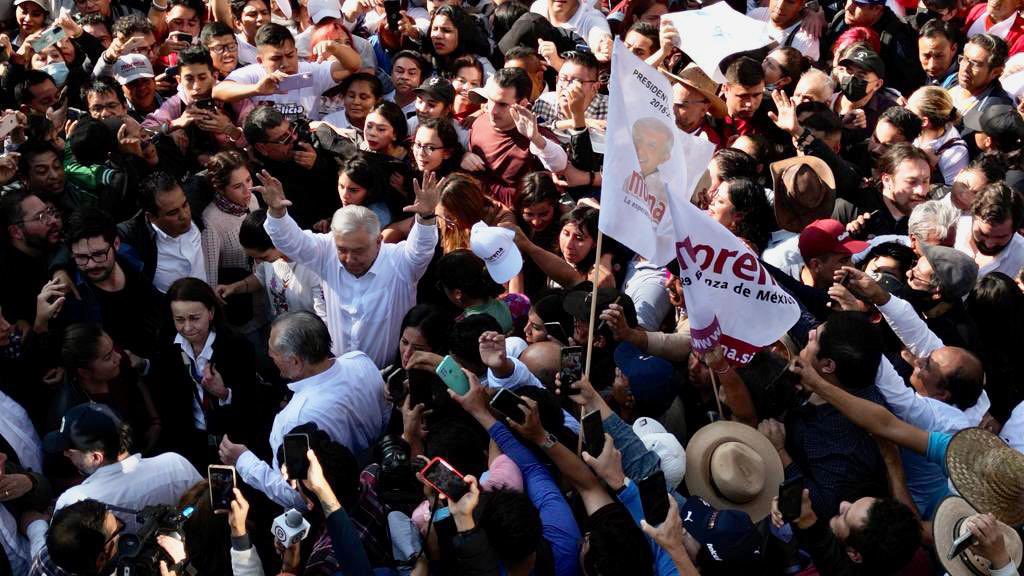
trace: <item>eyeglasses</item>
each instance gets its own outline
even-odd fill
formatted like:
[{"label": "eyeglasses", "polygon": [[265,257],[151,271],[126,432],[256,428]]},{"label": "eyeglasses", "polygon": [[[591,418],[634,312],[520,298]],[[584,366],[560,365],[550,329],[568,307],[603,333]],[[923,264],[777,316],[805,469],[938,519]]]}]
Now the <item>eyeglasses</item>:
[{"label": "eyeglasses", "polygon": [[235,43],[229,43],[231,44],[217,45],[212,45],[208,47],[209,51],[213,54],[236,53],[238,50],[238,45]]},{"label": "eyeglasses", "polygon": [[987,68],[989,64],[987,62],[983,62],[973,61],[969,59],[964,55],[960,55],[958,58],[959,65],[965,67],[975,70],[981,70]]},{"label": "eyeglasses", "polygon": [[444,146],[437,146],[430,144],[422,144],[418,142],[414,142],[412,146],[414,150],[419,150],[424,152],[427,154],[432,154],[436,151],[444,149]]},{"label": "eyeglasses", "polygon": [[103,264],[108,260],[108,256],[113,246],[109,246],[102,251],[99,251],[86,254],[73,254],[74,261],[79,265],[86,265],[91,261],[97,264]]},{"label": "eyeglasses", "polygon": [[557,78],[557,84],[561,85],[568,84],[575,81],[585,85],[598,82],[598,80],[586,80],[559,75]]},{"label": "eyeglasses", "polygon": [[44,223],[56,220],[60,218],[60,213],[53,207],[47,207],[47,208],[34,215],[35,216],[28,217],[16,223],[17,224],[23,224],[35,222],[36,223]]},{"label": "eyeglasses", "polygon": [[269,140],[266,142],[270,144],[284,145],[288,144],[294,139],[296,135],[296,131],[294,127],[291,127],[286,135],[275,141]]},{"label": "eyeglasses", "polygon": [[678,102],[674,102],[674,106],[676,106],[684,109],[692,107],[709,103],[708,99],[702,99],[698,100],[685,100]]}]

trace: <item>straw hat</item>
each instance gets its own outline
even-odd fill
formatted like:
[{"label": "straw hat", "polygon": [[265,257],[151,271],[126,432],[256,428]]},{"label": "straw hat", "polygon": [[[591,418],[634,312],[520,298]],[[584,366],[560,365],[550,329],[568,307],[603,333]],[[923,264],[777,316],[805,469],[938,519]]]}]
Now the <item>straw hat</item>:
[{"label": "straw hat", "polygon": [[957,432],[950,441],[946,455],[946,463],[950,478],[956,490],[973,506],[981,512],[991,512],[997,519],[1011,526],[1017,526],[1024,523],[1024,454],[1009,447],[995,434],[980,428],[968,428]]},{"label": "straw hat", "polygon": [[[969,530],[965,520],[979,513],[965,499],[950,495],[939,504],[933,519],[933,537],[938,557],[943,567],[950,576],[969,576],[986,575],[990,573],[990,561],[976,554],[969,548],[960,554],[950,559],[949,555],[955,538]],[[1013,564],[1019,568],[1022,558],[1022,543],[1020,535],[1009,526],[1000,522],[999,527],[1002,532],[1007,551]]]},{"label": "straw hat", "polygon": [[689,88],[698,91],[710,101],[710,113],[717,118],[724,118],[727,114],[727,108],[725,102],[717,94],[719,85],[706,75],[697,64],[690,63],[677,75],[663,69],[661,70],[671,81],[684,84]]},{"label": "straw hat", "polygon": [[[778,225],[782,229],[798,233],[811,222],[832,217],[836,199],[836,184],[832,171],[824,161],[814,156],[796,156],[775,162],[770,165],[774,194],[774,209]],[[796,180],[801,166],[806,166],[811,169],[820,181],[820,185],[808,186],[809,182]],[[798,184],[801,189],[797,190]]]},{"label": "straw hat", "polygon": [[718,421],[700,428],[686,447],[686,484],[691,494],[702,497],[718,509],[737,509],[746,512],[755,524],[770,513],[771,501],[784,477],[784,471],[778,452],[767,438],[751,426],[729,421]]}]

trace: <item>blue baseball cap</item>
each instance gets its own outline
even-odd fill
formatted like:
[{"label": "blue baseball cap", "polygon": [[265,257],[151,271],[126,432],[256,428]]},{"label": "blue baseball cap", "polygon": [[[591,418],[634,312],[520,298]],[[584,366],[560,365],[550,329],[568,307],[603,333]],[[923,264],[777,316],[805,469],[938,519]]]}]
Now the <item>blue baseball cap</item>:
[{"label": "blue baseball cap", "polygon": [[674,369],[671,363],[659,357],[645,354],[629,341],[619,343],[614,352],[614,363],[628,379],[630,388],[640,410],[644,414],[658,416],[668,409],[676,396],[676,388],[674,380]]},{"label": "blue baseball cap", "polygon": [[100,403],[88,402],[71,408],[62,416],[59,430],[47,433],[43,441],[44,450],[49,453],[60,454],[66,449],[91,450],[102,450],[106,447],[119,446],[122,420],[110,407]]},{"label": "blue baseball cap", "polygon": [[762,558],[762,540],[749,515],[743,511],[731,509],[717,510],[700,497],[690,496],[679,511],[685,529],[701,546],[698,562],[704,560],[714,562],[743,563],[756,562]]}]

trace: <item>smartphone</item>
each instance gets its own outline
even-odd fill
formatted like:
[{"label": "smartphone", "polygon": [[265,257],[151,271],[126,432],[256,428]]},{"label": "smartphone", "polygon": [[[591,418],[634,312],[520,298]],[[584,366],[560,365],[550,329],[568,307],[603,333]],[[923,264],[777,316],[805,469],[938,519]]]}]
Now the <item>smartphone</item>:
[{"label": "smartphone", "polygon": [[174,35],[177,41],[189,44],[192,44],[193,40],[193,35],[181,32],[173,32],[170,34]]},{"label": "smartphone", "polygon": [[469,491],[469,486],[460,473],[441,457],[436,457],[431,460],[421,469],[420,476],[423,481],[443,495],[450,501],[457,501]]},{"label": "smartphone", "polygon": [[0,119],[0,138],[4,138],[16,128],[18,124],[16,115],[13,112]]},{"label": "smartphone", "polygon": [[170,66],[164,69],[164,75],[169,78],[178,76],[180,72],[180,66],[174,65],[176,66]]},{"label": "smartphone", "polygon": [[233,491],[236,483],[236,475],[234,466],[220,465],[208,465],[208,478],[211,502],[211,506],[214,513],[230,512],[231,503],[235,498]]},{"label": "smartphone", "polygon": [[802,505],[802,496],[804,485],[802,476],[797,476],[780,484],[778,507],[784,522],[791,522],[800,517]]},{"label": "smartphone", "polygon": [[200,109],[211,110],[215,109],[216,106],[214,100],[211,98],[200,98],[195,101],[195,106]]},{"label": "smartphone", "polygon": [[557,322],[545,322],[544,326],[549,338],[557,341],[563,344],[567,344],[569,341],[561,324]]},{"label": "smartphone", "polygon": [[393,371],[388,377],[386,381],[387,391],[395,406],[401,406],[404,402],[407,393],[406,384],[407,372],[400,368]]},{"label": "smartphone", "polygon": [[640,495],[645,520],[652,526],[657,526],[663,523],[667,517],[670,508],[668,491],[663,471],[658,470],[647,477],[636,482]]},{"label": "smartphone", "polygon": [[284,455],[288,473],[289,479],[302,480],[307,478],[309,463],[307,453],[310,447],[308,434],[303,433],[295,433],[284,435]]},{"label": "smartphone", "polygon": [[433,403],[432,379],[429,371],[418,369],[410,369],[407,371],[408,381],[408,393],[410,397],[410,403],[413,408],[418,404],[422,404],[428,409],[432,407]]},{"label": "smartphone", "polygon": [[502,387],[495,396],[490,400],[490,406],[496,411],[513,421],[520,424],[525,423],[525,413],[519,408],[527,406],[520,396]]},{"label": "smartphone", "polygon": [[87,115],[84,111],[72,107],[68,107],[66,111],[66,119],[69,121],[74,121],[79,119],[83,116]]},{"label": "smartphone", "polygon": [[30,43],[33,50],[38,53],[44,50],[50,46],[66,38],[66,33],[60,26],[56,26],[41,34],[41,35]]},{"label": "smartphone", "polygon": [[460,396],[464,395],[469,391],[470,387],[469,379],[463,371],[458,363],[448,354],[437,367],[436,372],[446,386]]},{"label": "smartphone", "polygon": [[605,443],[605,438],[601,414],[599,410],[593,410],[582,417],[582,428],[584,436],[584,448],[592,457],[596,457],[602,453]]},{"label": "smartphone", "polygon": [[566,346],[561,349],[560,366],[560,373],[559,371],[561,386],[565,389],[569,389],[572,384],[582,379],[583,371],[583,354],[584,350],[582,346]]},{"label": "smartphone", "polygon": [[386,23],[387,27],[390,31],[397,32],[400,18],[401,3],[400,0],[383,0],[383,3],[386,16]]}]

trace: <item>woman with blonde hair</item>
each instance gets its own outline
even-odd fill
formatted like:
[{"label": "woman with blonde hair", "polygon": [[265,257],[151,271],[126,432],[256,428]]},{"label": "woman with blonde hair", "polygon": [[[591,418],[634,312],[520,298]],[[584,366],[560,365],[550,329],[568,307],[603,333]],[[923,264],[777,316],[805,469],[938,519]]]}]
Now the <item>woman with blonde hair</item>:
[{"label": "woman with blonde hair", "polygon": [[476,222],[483,221],[489,226],[503,226],[511,229],[515,229],[515,217],[512,212],[497,202],[486,196],[480,183],[476,178],[462,173],[453,173],[440,183],[440,202],[437,210],[440,224],[441,244],[444,253],[463,248],[469,248],[470,229]]},{"label": "woman with blonde hair", "polygon": [[912,93],[906,107],[922,120],[922,133],[913,141],[914,146],[923,150],[928,154],[933,168],[932,183],[938,183],[940,178],[946,184],[951,185],[959,172],[967,167],[969,161],[968,148],[954,125],[960,117],[947,90],[935,86],[925,86]]}]

